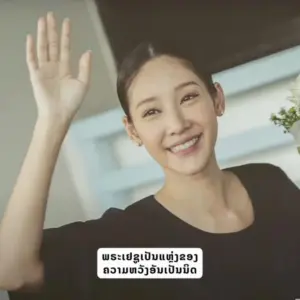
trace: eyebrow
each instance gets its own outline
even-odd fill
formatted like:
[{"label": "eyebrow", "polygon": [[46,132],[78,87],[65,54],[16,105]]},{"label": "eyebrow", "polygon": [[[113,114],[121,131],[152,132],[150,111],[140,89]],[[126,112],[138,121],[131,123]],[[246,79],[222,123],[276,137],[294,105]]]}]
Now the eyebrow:
[{"label": "eyebrow", "polygon": [[150,103],[155,101],[158,99],[155,97],[150,97],[148,98],[147,98],[141,101],[136,105],[136,109],[143,105],[147,103]]},{"label": "eyebrow", "polygon": [[194,85],[201,87],[200,86],[200,85],[194,81],[190,81],[182,83],[175,87],[175,90],[179,90],[187,86]]},{"label": "eyebrow", "polygon": [[[200,85],[194,81],[187,81],[189,82],[185,82],[180,84],[175,87],[176,92],[177,91],[183,88],[191,85],[195,85],[199,87],[200,87]],[[144,104],[153,102],[157,100],[157,97],[150,97],[148,98],[147,98],[141,101],[136,105],[136,109],[142,105],[144,105]]]}]

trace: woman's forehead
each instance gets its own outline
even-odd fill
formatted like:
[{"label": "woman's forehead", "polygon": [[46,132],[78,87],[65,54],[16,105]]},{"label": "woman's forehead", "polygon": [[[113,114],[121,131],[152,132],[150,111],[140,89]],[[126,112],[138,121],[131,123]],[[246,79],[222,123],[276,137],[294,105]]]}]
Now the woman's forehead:
[{"label": "woman's forehead", "polygon": [[159,57],[148,62],[143,66],[134,79],[131,84],[128,90],[128,94],[129,98],[133,101],[137,101],[139,99],[143,99],[151,97],[155,97],[157,93],[167,92],[174,89],[181,84],[186,82],[193,81],[201,84],[201,81],[197,75],[189,68],[178,59],[170,57]]}]

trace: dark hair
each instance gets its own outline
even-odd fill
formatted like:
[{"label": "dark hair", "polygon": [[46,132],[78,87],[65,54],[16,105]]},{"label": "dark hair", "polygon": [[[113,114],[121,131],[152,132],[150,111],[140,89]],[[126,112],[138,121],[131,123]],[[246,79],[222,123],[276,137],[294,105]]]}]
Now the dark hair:
[{"label": "dark hair", "polygon": [[206,72],[194,64],[180,50],[175,47],[170,46],[155,45],[152,43],[144,42],[137,47],[125,58],[120,66],[118,74],[117,83],[117,92],[120,103],[127,117],[131,121],[128,98],[128,89],[141,68],[149,61],[160,56],[165,55],[180,59],[184,64],[194,72],[202,80],[211,96],[214,96],[216,92],[216,89],[213,82],[211,74]]}]

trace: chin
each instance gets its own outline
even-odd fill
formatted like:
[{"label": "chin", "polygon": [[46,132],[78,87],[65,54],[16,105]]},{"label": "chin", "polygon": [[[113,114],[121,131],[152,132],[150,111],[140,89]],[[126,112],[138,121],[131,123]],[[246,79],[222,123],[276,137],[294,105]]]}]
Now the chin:
[{"label": "chin", "polygon": [[205,168],[205,164],[200,164],[198,165],[191,165],[189,166],[185,165],[179,166],[175,166],[168,168],[170,169],[179,174],[179,175],[188,176],[195,176],[202,173]]},{"label": "chin", "polygon": [[203,151],[203,152],[191,157],[183,159],[174,159],[173,161],[169,160],[168,168],[174,172],[175,172],[180,175],[187,176],[195,176],[200,174],[203,173],[209,164],[210,160],[210,155],[208,155],[207,151]]},{"label": "chin", "polygon": [[194,159],[179,161],[178,160],[174,161],[169,161],[166,169],[173,173],[184,176],[195,176],[200,174],[203,173],[207,166],[209,162],[208,158],[201,156],[203,157],[194,157]]}]

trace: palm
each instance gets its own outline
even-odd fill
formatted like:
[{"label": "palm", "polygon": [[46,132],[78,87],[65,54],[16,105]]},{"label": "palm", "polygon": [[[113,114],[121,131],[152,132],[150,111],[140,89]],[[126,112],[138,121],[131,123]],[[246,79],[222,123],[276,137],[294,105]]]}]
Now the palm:
[{"label": "palm", "polygon": [[85,53],[81,58],[79,64],[79,73],[77,78],[73,78],[70,72],[69,27],[69,23],[66,19],[63,24],[61,40],[60,54],[58,48],[58,40],[55,25],[55,20],[52,14],[48,14],[46,23],[44,19],[39,20],[38,28],[37,59],[33,50],[33,39],[29,37],[27,43],[27,59],[34,96],[36,100],[39,114],[43,116],[55,115],[55,117],[62,117],[71,120],[79,108],[86,94],[89,81],[90,69],[90,57],[89,53]]},{"label": "palm", "polygon": [[[62,110],[73,111],[77,109],[80,105],[85,93],[85,84],[76,79],[71,77],[71,75],[62,77],[59,76],[59,64],[49,63],[40,69],[37,74],[37,80],[38,84],[34,85],[33,87],[35,98],[37,99],[37,103],[39,110],[48,110],[46,111]],[[46,101],[43,99],[48,99]]]}]

